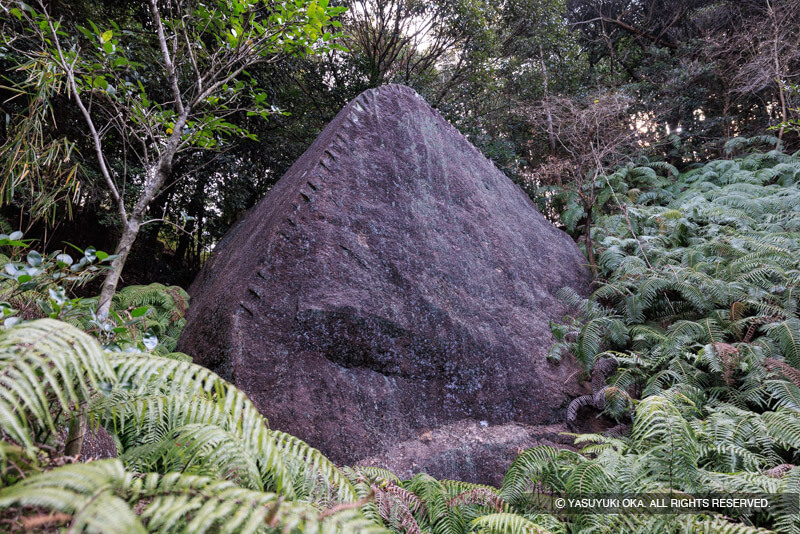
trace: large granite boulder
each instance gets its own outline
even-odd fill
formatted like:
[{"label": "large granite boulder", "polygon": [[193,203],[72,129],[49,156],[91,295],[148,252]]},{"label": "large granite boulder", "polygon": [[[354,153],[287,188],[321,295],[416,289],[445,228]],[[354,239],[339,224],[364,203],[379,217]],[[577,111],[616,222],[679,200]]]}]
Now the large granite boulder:
[{"label": "large granite boulder", "polygon": [[[554,295],[563,285],[587,291],[589,277],[576,244],[539,214],[527,196],[410,88],[392,85],[365,92],[345,107],[264,199],[239,221],[222,240],[190,289],[192,303],[179,348],[243,389],[275,428],[297,435],[341,464],[370,460],[437,429],[478,428],[488,456],[496,455],[498,447],[516,450],[531,432],[498,432],[497,443],[491,443],[492,427],[509,423],[531,425],[563,421],[568,400],[584,392],[578,382],[579,368],[573,360],[551,363],[544,358],[553,340],[547,321],[560,319],[565,311]],[[495,480],[497,473],[481,472],[479,450],[458,468],[457,451],[445,451],[449,460],[434,475],[478,481]]]}]

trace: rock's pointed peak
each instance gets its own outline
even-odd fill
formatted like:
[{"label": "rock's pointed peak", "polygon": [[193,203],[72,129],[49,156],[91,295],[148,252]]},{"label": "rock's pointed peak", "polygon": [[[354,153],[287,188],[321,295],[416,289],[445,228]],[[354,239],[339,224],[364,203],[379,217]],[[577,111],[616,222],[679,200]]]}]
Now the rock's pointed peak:
[{"label": "rock's pointed peak", "polygon": [[366,101],[368,104],[370,99],[378,95],[388,93],[395,98],[403,98],[401,97],[415,98],[424,101],[424,99],[411,87],[401,84],[392,83],[365,90],[357,97],[352,102]]},{"label": "rock's pointed peak", "polygon": [[[550,423],[562,419],[569,399],[579,393],[576,362],[549,363],[544,356],[553,340],[547,321],[560,319],[565,311],[553,295],[563,285],[586,291],[589,281],[583,258],[572,240],[539,215],[529,198],[418,95],[406,86],[390,85],[367,91],[346,106],[278,183],[222,240],[190,290],[193,300],[179,348],[240,386],[278,429],[298,435],[342,464],[382,455],[399,441],[408,442],[427,430],[482,421],[489,425]],[[448,451],[449,463],[433,475],[487,482],[490,475],[457,463],[458,451]],[[407,458],[409,468],[421,458]]]},{"label": "rock's pointed peak", "polygon": [[420,101],[427,106],[432,109],[427,103],[421,95],[412,88],[408,86],[400,84],[388,84],[377,87],[368,89],[364,91],[347,105],[355,107],[359,111],[368,109],[368,107],[374,105],[378,106],[381,105],[381,97],[386,97],[395,101],[399,101],[403,99],[415,100]]}]

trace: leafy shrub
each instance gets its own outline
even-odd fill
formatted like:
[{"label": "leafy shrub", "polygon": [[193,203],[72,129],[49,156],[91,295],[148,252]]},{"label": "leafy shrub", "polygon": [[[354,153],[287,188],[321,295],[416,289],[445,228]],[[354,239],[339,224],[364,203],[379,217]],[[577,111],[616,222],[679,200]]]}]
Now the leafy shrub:
[{"label": "leafy shrub", "polygon": [[89,246],[85,251],[73,246],[71,251],[58,250],[44,255],[30,248],[30,241],[23,240],[21,231],[8,235],[0,234],[0,247],[7,255],[0,254],[0,261],[5,266],[0,275],[0,313],[6,327],[12,326],[22,319],[48,318],[64,320],[90,333],[99,339],[105,348],[116,350],[138,350],[190,361],[187,355],[174,352],[180,333],[185,325],[184,316],[188,306],[188,293],[176,286],[168,287],[161,284],[125,287],[114,296],[112,307],[107,317],[97,316],[97,298],[75,297],[75,290],[85,285],[109,268],[115,257]]}]

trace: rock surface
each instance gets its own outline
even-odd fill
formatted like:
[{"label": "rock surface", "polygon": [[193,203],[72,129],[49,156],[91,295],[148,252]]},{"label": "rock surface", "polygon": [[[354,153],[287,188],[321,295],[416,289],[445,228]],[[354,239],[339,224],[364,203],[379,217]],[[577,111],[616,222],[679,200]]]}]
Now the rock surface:
[{"label": "rock surface", "polygon": [[[382,456],[402,442],[417,440],[428,429],[468,429],[481,422],[489,428],[510,423],[537,425],[563,421],[568,400],[587,391],[578,384],[579,369],[575,361],[547,362],[545,356],[553,341],[547,321],[560,319],[565,311],[554,295],[564,285],[586,292],[590,281],[582,256],[572,240],[539,214],[528,197],[409,87],[392,85],[365,92],[345,107],[273,189],[225,235],[190,290],[192,301],[178,349],[243,388],[275,428],[297,435],[341,464]],[[509,442],[506,432],[481,432],[485,444],[459,462],[458,440],[441,439],[449,466],[438,475],[481,482],[496,478],[492,434],[500,445],[511,442],[514,449],[536,442],[535,433],[516,431]]]},{"label": "rock surface", "polygon": [[358,464],[381,467],[389,470],[402,479],[407,479],[420,472],[425,472],[438,479],[453,479],[453,473],[457,474],[456,480],[500,486],[508,468],[519,453],[534,446],[547,445],[554,447],[571,449],[572,440],[561,433],[570,432],[564,424],[530,426],[518,423],[509,423],[492,426],[484,426],[480,422],[468,420],[425,431],[414,438],[393,445],[379,456],[359,460]]}]

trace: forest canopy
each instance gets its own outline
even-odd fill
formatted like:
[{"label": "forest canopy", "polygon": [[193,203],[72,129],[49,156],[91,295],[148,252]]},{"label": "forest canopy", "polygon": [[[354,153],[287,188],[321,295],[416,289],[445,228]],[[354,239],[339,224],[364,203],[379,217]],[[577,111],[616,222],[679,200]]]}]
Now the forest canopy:
[{"label": "forest canopy", "polygon": [[[201,11],[204,4],[88,1],[25,4],[4,0],[0,65],[5,74],[0,96],[0,162],[4,171],[2,215],[8,225],[55,247],[78,234],[85,237],[79,245],[115,250],[130,218],[152,221],[140,228],[124,277],[128,284],[153,279],[187,285],[213,245],[241,214],[256,202],[299,156],[342,106],[365,89],[394,81],[412,86],[513,179],[536,197],[540,187],[583,180],[590,168],[620,164],[643,152],[681,168],[719,155],[728,137],[764,134],[767,127],[793,147],[797,117],[798,5],[790,0],[529,1],[485,2],[479,0],[314,2],[282,14],[283,26],[270,25],[252,2],[229,3],[231,11]],[[104,148],[101,159],[74,92],[77,88]],[[159,160],[163,184],[151,192],[144,187]],[[171,137],[181,139],[174,156],[153,150]],[[183,127],[174,130],[181,103],[190,108]],[[267,40],[250,43],[236,29],[252,22],[244,31]],[[59,24],[56,40],[45,21]],[[222,77],[217,88],[202,76]],[[168,48],[160,45],[159,26]],[[70,69],[77,87],[69,86]]]}]

